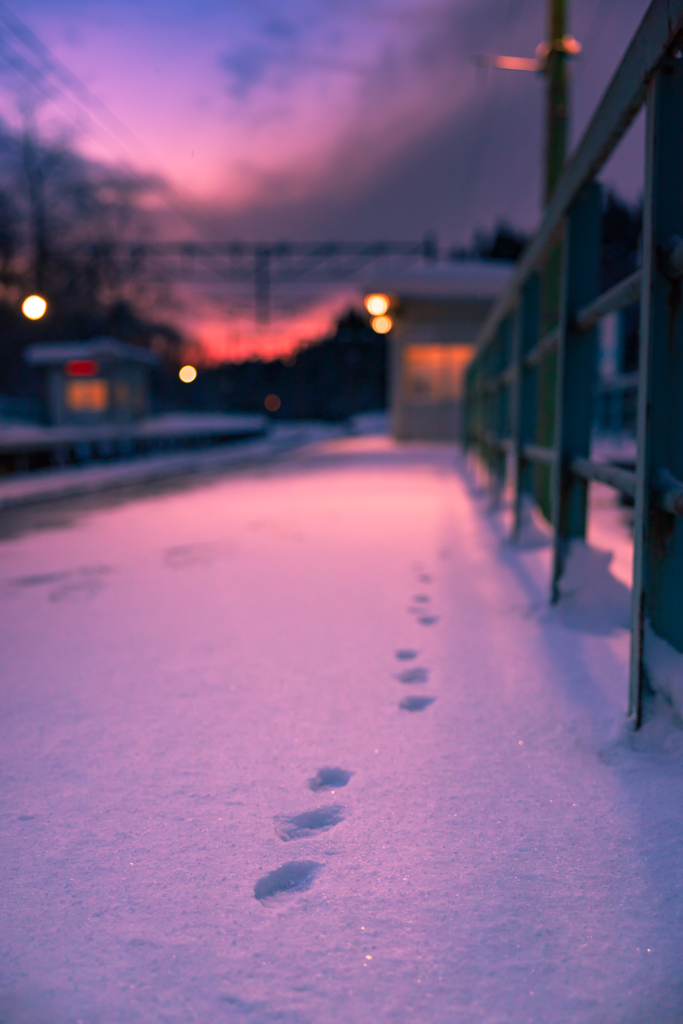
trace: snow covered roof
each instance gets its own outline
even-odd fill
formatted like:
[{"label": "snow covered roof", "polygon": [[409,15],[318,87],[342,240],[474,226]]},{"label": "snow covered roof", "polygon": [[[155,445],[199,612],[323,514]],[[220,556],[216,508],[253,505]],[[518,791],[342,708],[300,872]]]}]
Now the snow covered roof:
[{"label": "snow covered roof", "polygon": [[501,261],[483,260],[454,260],[443,262],[421,263],[401,273],[369,279],[364,283],[364,294],[373,291],[396,295],[403,299],[416,298],[445,298],[493,299],[501,293],[512,274],[513,264]]},{"label": "snow covered roof", "polygon": [[54,365],[81,359],[110,360],[144,363],[151,366],[159,364],[159,357],[148,350],[137,346],[125,343],[113,337],[104,336],[85,341],[48,342],[32,344],[26,348],[24,355],[25,360],[32,365]]}]

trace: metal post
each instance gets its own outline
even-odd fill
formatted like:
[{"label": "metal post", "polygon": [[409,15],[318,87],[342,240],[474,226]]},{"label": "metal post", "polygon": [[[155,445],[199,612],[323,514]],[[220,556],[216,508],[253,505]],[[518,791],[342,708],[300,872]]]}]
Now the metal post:
[{"label": "metal post", "polygon": [[[564,41],[567,28],[567,0],[548,0],[547,14],[548,22],[548,53],[544,71],[547,83],[546,104],[545,201],[547,207],[551,199],[565,163],[569,121],[569,98],[566,49]],[[546,446],[553,445],[554,403],[557,386],[556,355],[551,351],[537,369],[537,393],[538,407],[536,423],[536,442]],[[561,286],[561,247],[560,243],[549,250],[545,261],[541,316],[543,334],[557,325]],[[534,497],[548,519],[552,517],[552,482],[546,466],[538,466],[534,474]]]},{"label": "metal post", "polygon": [[513,443],[513,478],[514,514],[512,538],[518,539],[522,525],[524,496],[533,493],[533,466],[524,456],[524,445],[534,440],[536,416],[536,367],[525,366],[525,355],[539,341],[540,285],[538,274],[534,273],[523,286],[520,303],[517,314],[513,339],[513,376],[511,400],[511,431]]},{"label": "metal post", "polygon": [[563,258],[555,411],[555,445],[556,457],[552,481],[552,512],[554,531],[554,548],[551,599],[554,603],[559,597],[558,583],[563,572],[570,541],[574,538],[584,538],[586,529],[588,483],[570,472],[572,459],[589,457],[594,394],[597,375],[597,336],[595,327],[584,334],[577,331],[575,325],[576,312],[597,296],[600,252],[601,218],[601,189],[597,183],[591,182],[580,190],[568,213]]},{"label": "metal post", "polygon": [[638,406],[638,449],[636,479],[634,574],[632,614],[632,648],[630,686],[630,713],[635,716],[637,727],[641,722],[644,691],[647,685],[644,652],[646,624],[678,652],[683,652],[683,519],[661,510],[654,501],[662,474],[668,472],[680,480],[683,476],[683,319],[681,306],[683,279],[668,268],[665,254],[673,236],[683,236],[683,60],[672,57],[656,70],[648,85],[647,106],[645,201],[644,211]]},{"label": "metal post", "polygon": [[564,38],[566,34],[566,0],[549,0],[548,11],[548,40],[549,50],[545,68],[547,80],[547,114],[545,199],[547,204],[550,199],[565,162],[568,127],[567,53],[564,47]]},{"label": "metal post", "polygon": [[488,393],[489,413],[487,428],[488,432],[489,454],[488,460],[490,507],[495,510],[499,507],[505,483],[506,455],[500,444],[506,433],[506,389],[498,381],[500,375],[506,368],[508,359],[510,324],[508,319],[501,324],[495,343],[490,349],[488,370],[489,382],[494,385]]}]

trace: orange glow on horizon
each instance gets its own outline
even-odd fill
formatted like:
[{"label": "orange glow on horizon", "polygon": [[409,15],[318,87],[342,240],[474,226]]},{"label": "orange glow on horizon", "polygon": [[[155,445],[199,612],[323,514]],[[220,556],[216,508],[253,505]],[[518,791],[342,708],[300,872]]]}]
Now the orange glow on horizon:
[{"label": "orange glow on horizon", "polygon": [[351,308],[358,308],[358,292],[350,288],[333,295],[312,300],[309,305],[290,315],[274,318],[269,326],[255,322],[253,312],[235,313],[227,309],[224,313],[218,305],[196,300],[196,292],[192,297],[192,312],[183,325],[191,341],[184,350],[184,361],[199,366],[215,366],[225,362],[239,363],[255,360],[272,361],[278,359],[292,360],[296,353],[313,345],[334,333],[336,320]]}]

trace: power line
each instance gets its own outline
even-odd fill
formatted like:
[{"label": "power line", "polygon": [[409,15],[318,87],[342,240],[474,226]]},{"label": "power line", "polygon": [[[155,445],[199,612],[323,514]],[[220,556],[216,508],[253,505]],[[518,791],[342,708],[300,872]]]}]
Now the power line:
[{"label": "power line", "polygon": [[57,81],[65,88],[77,102],[93,118],[99,121],[110,136],[130,154],[139,157],[143,154],[159,166],[160,161],[145,143],[141,140],[59,59],[39,37],[0,0],[0,18],[6,27]]},{"label": "power line", "polygon": [[[474,135],[464,183],[467,198],[462,200],[461,208],[466,209],[474,203],[482,175],[475,176],[475,167],[483,168],[486,163],[493,133],[493,122],[497,120],[498,104],[494,105],[493,115],[490,121],[485,121],[483,116],[486,109],[490,82],[490,72],[487,70],[485,83],[483,88],[479,115],[481,130]],[[497,50],[501,51],[503,42],[509,32],[516,32],[525,4],[525,0],[508,0],[498,36]],[[494,90],[494,98],[499,95],[501,84],[497,79]]]},{"label": "power line", "polygon": [[[0,0],[0,20],[12,34],[39,63],[38,67],[26,59],[6,35],[4,41],[19,59],[19,64],[14,64],[3,54],[6,60],[49,99],[55,99],[36,83],[36,76],[69,101],[77,104],[92,122],[131,155],[139,159],[141,155],[161,168],[164,177],[163,186],[159,191],[162,199],[171,210],[191,224],[195,229],[199,227],[207,234],[215,235],[215,228],[205,222],[191,209],[183,198],[169,182],[167,173],[162,163],[148,146],[141,140],[59,59],[39,37]],[[143,182],[143,177],[133,169],[133,174]],[[92,128],[85,127],[86,131],[93,135]],[[82,122],[78,127],[84,129]]]},{"label": "power line", "polygon": [[[594,13],[586,33],[586,44],[581,55],[579,67],[585,70],[597,51],[599,41],[608,22],[615,5],[615,0],[605,0],[598,7]],[[511,192],[510,207],[516,206],[518,198],[528,179],[534,154],[531,148],[515,180]]]}]

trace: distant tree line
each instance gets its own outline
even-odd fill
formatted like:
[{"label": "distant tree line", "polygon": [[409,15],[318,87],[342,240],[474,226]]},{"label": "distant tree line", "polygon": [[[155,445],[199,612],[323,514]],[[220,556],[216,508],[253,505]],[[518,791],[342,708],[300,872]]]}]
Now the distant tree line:
[{"label": "distant tree line", "polygon": [[339,319],[333,333],[319,343],[282,359],[265,362],[255,360],[202,370],[193,384],[185,388],[179,398],[187,409],[218,409],[237,412],[266,412],[266,398],[277,397],[277,407],[268,410],[274,418],[342,421],[355,414],[385,409],[387,396],[387,340],[371,329],[365,318],[354,311],[350,311]]},{"label": "distant tree line", "polygon": [[[22,351],[26,343],[43,340],[85,339],[100,334],[112,334],[129,342],[173,352],[181,348],[181,334],[165,323],[158,323],[154,314],[160,297],[131,265],[125,266],[113,257],[113,243],[142,238],[151,231],[151,218],[144,208],[159,183],[82,158],[67,143],[42,141],[29,125],[22,133],[13,133],[0,123],[0,395],[34,391],[38,384],[23,362]],[[43,320],[29,324],[19,310],[24,297],[34,291],[48,300],[48,312]]]},{"label": "distant tree line", "polygon": [[[164,367],[156,376],[154,388],[157,409],[191,408],[263,411],[266,396],[277,395],[281,405],[272,415],[291,418],[343,419],[358,412],[382,408],[386,401],[386,340],[373,333],[365,316],[351,310],[340,319],[330,335],[289,359],[267,362],[251,361],[203,370],[193,386],[180,385],[175,374],[186,343],[180,331],[165,320],[173,306],[170,295],[163,295],[133,265],[114,256],[118,243],[150,237],[154,230],[153,205],[161,183],[80,157],[68,143],[41,140],[29,124],[22,133],[12,132],[0,123],[0,417],[4,412],[2,395],[39,407],[41,376],[26,366],[21,353],[27,343],[45,340],[76,340],[106,334],[153,349],[164,357]],[[636,268],[641,226],[640,211],[608,192],[604,208],[601,288],[607,288]],[[526,235],[502,221],[489,233],[477,232],[469,248],[450,252],[452,259],[518,260],[528,240]],[[49,311],[43,320],[29,324],[19,311],[22,299],[34,290],[48,299]],[[628,310],[623,369],[637,366],[637,306]]]}]

